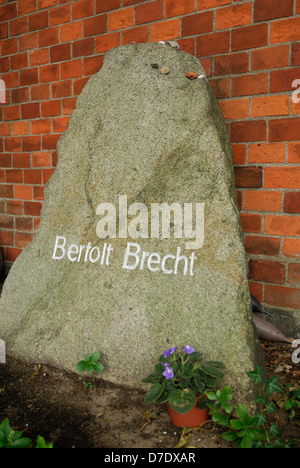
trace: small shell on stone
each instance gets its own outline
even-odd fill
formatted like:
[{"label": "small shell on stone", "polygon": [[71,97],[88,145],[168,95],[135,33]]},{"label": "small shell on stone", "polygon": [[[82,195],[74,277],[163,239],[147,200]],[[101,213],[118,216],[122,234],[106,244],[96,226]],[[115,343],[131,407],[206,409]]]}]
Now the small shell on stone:
[{"label": "small shell on stone", "polygon": [[167,41],[167,44],[176,49],[179,49],[179,44],[175,41],[169,40],[171,41]]},{"label": "small shell on stone", "polygon": [[160,69],[160,73],[166,75],[170,73],[170,71],[168,67],[166,66],[165,66]]},{"label": "small shell on stone", "polygon": [[165,42],[163,41],[158,41],[158,44],[165,45]]},{"label": "small shell on stone", "polygon": [[203,75],[199,75],[198,78],[198,79],[202,79],[205,78],[205,75],[201,74]]}]

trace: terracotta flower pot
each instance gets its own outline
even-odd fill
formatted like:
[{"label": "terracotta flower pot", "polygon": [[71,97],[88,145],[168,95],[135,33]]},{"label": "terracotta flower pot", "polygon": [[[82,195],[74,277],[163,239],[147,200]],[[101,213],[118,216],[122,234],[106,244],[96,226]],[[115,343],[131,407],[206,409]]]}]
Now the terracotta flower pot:
[{"label": "terracotta flower pot", "polygon": [[181,414],[172,409],[168,402],[167,404],[170,417],[173,424],[178,427],[197,427],[199,426],[209,419],[209,408],[201,409],[198,408],[198,402],[199,398],[198,396],[196,405],[189,411],[185,414]]}]

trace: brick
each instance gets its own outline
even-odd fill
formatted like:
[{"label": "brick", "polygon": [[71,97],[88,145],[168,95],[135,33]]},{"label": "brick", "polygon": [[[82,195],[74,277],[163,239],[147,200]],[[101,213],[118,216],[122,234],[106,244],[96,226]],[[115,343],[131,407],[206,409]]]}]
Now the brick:
[{"label": "brick", "polygon": [[45,185],[48,181],[53,173],[54,173],[54,169],[43,169],[43,184]]},{"label": "brick", "polygon": [[25,50],[34,49],[38,47],[38,33],[36,32],[30,32],[32,33],[25,34],[19,37],[19,47],[20,51],[23,50]]},{"label": "brick", "polygon": [[106,32],[107,30],[107,20],[106,15],[98,15],[98,16],[84,20],[84,37],[87,37],[102,34]]},{"label": "brick", "polygon": [[281,210],[282,193],[278,191],[245,191],[244,198],[244,209],[248,211],[259,211],[276,212],[280,212]]},{"label": "brick", "polygon": [[217,79],[211,79],[210,82],[211,85],[217,98],[228,98],[230,95],[230,78],[221,78]]},{"label": "brick", "polygon": [[58,134],[54,134],[50,135],[43,135],[42,140],[42,149],[45,150],[56,150],[58,139],[59,141],[60,135]]},{"label": "brick", "polygon": [[17,15],[17,13],[16,2],[13,3],[11,2],[1,6],[0,7],[0,14],[1,22],[7,21],[12,19],[16,17]]},{"label": "brick", "polygon": [[57,116],[61,115],[61,111],[60,100],[52,100],[48,101],[43,101],[41,104],[41,112],[42,116],[46,117]]},{"label": "brick", "polygon": [[262,227],[262,216],[258,214],[254,214],[242,213],[240,215],[242,227],[244,231],[244,232],[257,233],[261,233]]},{"label": "brick", "polygon": [[300,309],[300,289],[285,286],[277,285],[268,285],[268,283],[265,287],[265,303],[272,305],[276,307],[283,307],[295,309]]},{"label": "brick", "polygon": [[293,167],[265,167],[264,172],[264,186],[267,188],[287,188],[294,189],[300,188],[300,166],[295,166]]},{"label": "brick", "polygon": [[50,95],[50,88],[49,84],[39,84],[41,85],[32,86],[31,89],[31,99],[32,101],[36,100],[40,100],[49,99]]},{"label": "brick", "polygon": [[12,134],[15,135],[25,135],[30,133],[30,122],[28,121],[21,121],[19,122],[13,122],[12,125]]},{"label": "brick", "polygon": [[300,213],[300,192],[287,192],[285,193],[284,206],[284,212],[287,213]]},{"label": "brick", "polygon": [[37,169],[27,169],[29,170],[24,170],[24,183],[27,184],[41,184],[42,180],[41,170]]},{"label": "brick", "polygon": [[122,45],[131,44],[132,42],[141,43],[147,43],[148,41],[148,26],[140,26],[138,27],[122,31]]},{"label": "brick", "polygon": [[1,213],[0,218],[0,228],[3,229],[14,229],[14,218],[13,216],[3,215]]},{"label": "brick", "polygon": [[10,36],[17,36],[26,33],[28,30],[28,24],[27,17],[22,17],[13,20],[9,22],[10,30]]},{"label": "brick", "polygon": [[73,22],[74,20],[90,16],[93,16],[94,12],[94,3],[89,0],[79,0],[72,4],[72,18]]},{"label": "brick", "polygon": [[284,236],[300,236],[300,216],[278,215],[265,215],[265,232],[269,234]]},{"label": "brick", "polygon": [[96,0],[96,13],[102,13],[120,8],[121,4],[121,1],[119,0]]},{"label": "brick", "polygon": [[19,137],[6,137],[5,139],[5,143],[4,147],[6,152],[19,151],[21,151],[21,138]]},{"label": "brick", "polygon": [[262,73],[257,75],[249,75],[234,77],[232,79],[232,96],[245,96],[259,94],[267,93],[268,89],[268,73]]},{"label": "brick", "polygon": [[6,205],[7,214],[22,215],[23,213],[23,202],[21,201],[11,200],[7,200]]},{"label": "brick", "polygon": [[31,200],[32,198],[32,187],[29,185],[15,185],[14,187],[15,197],[16,199],[25,200]]},{"label": "brick", "polygon": [[245,119],[249,117],[249,107],[250,103],[249,99],[236,99],[238,100],[233,100],[219,101],[219,104],[223,114],[224,119],[232,119],[230,120],[239,119]]},{"label": "brick", "polygon": [[28,233],[23,233],[17,232],[15,235],[15,247],[24,248],[22,249],[26,248],[26,246],[30,244],[32,240],[32,234]]},{"label": "brick", "polygon": [[44,187],[42,186],[34,186],[33,189],[33,199],[36,200],[44,200]]},{"label": "brick", "polygon": [[215,57],[214,74],[217,75],[228,75],[246,73],[248,72],[249,62],[249,56],[247,52],[243,52],[241,53],[229,54],[217,56]]},{"label": "brick", "polygon": [[6,247],[5,252],[5,257],[6,261],[14,262],[22,252],[23,250],[24,249],[19,249],[11,247]]},{"label": "brick", "polygon": [[213,12],[206,12],[204,13],[199,13],[192,15],[186,16],[182,18],[182,24],[181,29],[182,33],[182,37],[196,35],[205,33],[213,31]]},{"label": "brick", "polygon": [[3,79],[5,81],[7,88],[11,88],[20,86],[19,77],[19,73],[18,71],[14,71],[4,74],[2,74],[1,79]]},{"label": "brick", "polygon": [[67,128],[69,120],[69,117],[58,117],[53,119],[53,132],[56,133],[63,133]]},{"label": "brick", "polygon": [[224,32],[218,32],[199,36],[196,40],[196,45],[197,57],[200,57],[212,55],[225,53],[229,51],[229,47],[230,35],[229,30]]},{"label": "brick", "polygon": [[23,183],[23,171],[20,169],[7,169],[6,172],[6,182],[9,183]]},{"label": "brick", "polygon": [[125,6],[129,6],[141,3],[143,3],[144,0],[122,0],[122,4],[123,8]]},{"label": "brick", "polygon": [[[59,43],[59,31],[58,27],[54,27],[39,31],[39,46],[40,48],[53,45]],[[63,43],[63,39],[61,39],[62,41]]]},{"label": "brick", "polygon": [[1,46],[1,54],[2,56],[14,54],[18,52],[18,39],[16,38],[13,38],[9,39],[2,41]]},{"label": "brick", "polygon": [[[200,61],[201,64],[207,76],[208,77],[212,76],[212,58],[202,58]],[[194,43],[195,39],[193,38],[191,38],[187,40],[189,40],[193,41],[193,48],[191,51],[185,50],[188,52],[192,54],[193,55],[195,55],[195,45]],[[184,50],[183,48],[182,50]]]},{"label": "brick", "polygon": [[298,238],[299,239],[285,238],[283,244],[283,254],[288,257],[293,258],[300,258],[300,239]]},{"label": "brick", "polygon": [[35,216],[40,216],[41,208],[42,210],[42,203],[38,202],[31,201],[25,201],[24,204],[24,215]]},{"label": "brick", "polygon": [[249,289],[252,295],[253,294],[262,304],[263,300],[263,287],[262,283],[258,283],[251,281],[249,281]]},{"label": "brick", "polygon": [[20,86],[24,86],[28,85],[37,84],[38,82],[38,68],[34,68],[30,69],[20,70]]},{"label": "brick", "polygon": [[10,123],[0,123],[0,136],[9,136],[11,133],[11,128]]},{"label": "brick", "polygon": [[222,29],[226,29],[238,27],[245,25],[252,24],[252,3],[244,3],[246,4],[235,5],[216,10],[216,29],[218,30]]},{"label": "brick", "polygon": [[280,18],[284,17],[293,16],[293,0],[256,0],[254,6],[254,21],[257,22]]},{"label": "brick", "polygon": [[68,98],[62,100],[62,111],[63,115],[71,115],[74,110],[76,106],[76,98]]},{"label": "brick", "polygon": [[261,188],[262,186],[262,168],[260,167],[256,167],[252,166],[250,167],[236,167],[234,170],[235,174],[236,186],[238,188]]},{"label": "brick", "polygon": [[254,71],[267,69],[288,67],[289,63],[289,57],[290,49],[289,45],[270,47],[259,49],[253,50],[251,58],[251,70]]},{"label": "brick", "polygon": [[237,143],[241,142],[245,142],[264,141],[266,138],[266,122],[262,120],[258,121],[236,122],[231,124],[230,129],[230,133],[231,141]]},{"label": "brick", "polygon": [[274,261],[270,261],[262,260],[251,259],[249,262],[249,279],[252,279],[256,281],[260,281],[268,283],[283,284],[285,283],[285,265],[282,263]]},{"label": "brick", "polygon": [[211,9],[217,7],[227,5],[231,3],[231,0],[202,0],[199,2],[198,0],[198,4],[197,7],[198,11],[201,10]]},{"label": "brick", "polygon": [[21,114],[23,119],[30,119],[39,118],[40,116],[40,106],[38,102],[29,102],[31,103],[26,103],[21,105]]},{"label": "brick", "polygon": [[300,42],[298,43],[296,43],[292,44],[292,57],[291,64],[292,66],[299,65],[300,65]]},{"label": "brick", "polygon": [[300,263],[296,263],[292,264],[289,264],[288,273],[288,283],[291,284],[299,285],[300,283]]},{"label": "brick", "polygon": [[169,18],[182,15],[186,15],[195,11],[195,0],[165,0],[165,4],[164,9],[165,18]]},{"label": "brick", "polygon": [[278,256],[280,252],[280,246],[281,242],[280,238],[272,237],[259,236],[247,235],[245,238],[245,246],[246,252],[250,255],[259,255],[274,256]]},{"label": "brick", "polygon": [[36,2],[31,0],[19,0],[18,3],[18,16],[27,15],[25,14],[31,13],[36,11]]},{"label": "brick", "polygon": [[72,42],[72,52],[73,58],[76,58],[82,56],[90,55],[94,53],[94,38],[89,38],[81,40]]},{"label": "brick", "polygon": [[0,244],[3,245],[13,245],[13,233],[8,231],[0,231]]},{"label": "brick", "polygon": [[288,162],[291,163],[300,163],[300,143],[289,143],[288,148]]},{"label": "brick", "polygon": [[285,143],[262,143],[258,144],[253,144],[249,145],[248,154],[248,163],[281,163],[285,162]]},{"label": "brick", "polygon": [[31,128],[32,134],[38,134],[51,133],[51,120],[49,119],[42,119],[40,120],[33,120],[31,123]]},{"label": "brick", "polygon": [[232,30],[232,51],[236,51],[260,47],[267,45],[268,37],[268,24],[258,24],[260,25],[248,26]]},{"label": "brick", "polygon": [[28,55],[25,51],[24,53],[16,54],[11,56],[10,59],[10,68],[13,70],[20,69],[28,67]]},{"label": "brick", "polygon": [[299,78],[299,67],[295,68],[294,68],[287,70],[280,70],[272,71],[270,74],[270,92],[290,91],[291,90],[293,81]]},{"label": "brick", "polygon": [[50,50],[50,56],[51,62],[56,62],[68,60],[71,58],[71,48],[69,43],[65,43],[65,44],[56,45],[51,47]]},{"label": "brick", "polygon": [[8,106],[3,108],[3,119],[4,121],[17,120],[20,118],[20,106],[18,105],[14,105],[12,106]]},{"label": "brick", "polygon": [[30,66],[35,67],[33,66],[38,66],[46,64],[49,62],[49,50],[46,48],[42,49],[38,49],[31,52],[30,53],[29,55],[30,59]]},{"label": "brick", "polygon": [[290,100],[288,95],[282,95],[280,96],[268,96],[253,98],[252,101],[252,106],[251,117],[259,117],[281,115],[289,115],[289,102]]},{"label": "brick", "polygon": [[52,97],[55,99],[72,95],[72,80],[65,80],[60,82],[52,83]]},{"label": "brick", "polygon": [[88,57],[83,59],[83,73],[85,76],[88,75],[92,75],[98,72],[101,68],[103,64],[104,58],[103,54],[102,56],[98,56]]},{"label": "brick", "polygon": [[52,65],[48,65],[40,67],[40,81],[41,83],[45,83],[49,82],[56,81],[59,79],[59,65],[57,64],[50,64]]},{"label": "brick", "polygon": [[18,168],[26,168],[30,167],[30,153],[16,153],[14,154],[13,155],[13,167]]},{"label": "brick", "polygon": [[19,231],[32,231],[33,224],[32,219],[31,217],[19,217],[21,218],[16,218],[16,230]]},{"label": "brick", "polygon": [[0,26],[0,39],[3,39],[8,37],[8,24],[7,22],[5,23],[1,23]]},{"label": "brick", "polygon": [[47,167],[51,166],[51,153],[49,152],[38,152],[32,154],[32,167]]},{"label": "brick", "polygon": [[[71,23],[64,25],[60,26],[60,41],[63,42],[67,42],[72,41],[83,38],[83,22],[81,21],[76,21],[78,22]],[[58,43],[58,41],[55,42]]]},{"label": "brick", "polygon": [[144,23],[148,23],[159,20],[163,18],[163,0],[157,0],[149,3],[144,4],[136,6],[136,13],[135,11],[136,19],[136,25],[139,25]]},{"label": "brick", "polygon": [[87,83],[89,79],[89,77],[82,77],[84,78],[79,78],[74,80],[73,85],[73,94],[75,95],[80,95],[83,89]]},{"label": "brick", "polygon": [[23,88],[21,88],[13,89],[11,93],[11,101],[12,103],[16,103],[25,102],[29,100],[29,88],[25,87]]},{"label": "brick", "polygon": [[5,58],[0,58],[0,73],[4,73],[9,71],[9,58],[7,57],[3,57]]},{"label": "brick", "polygon": [[50,10],[49,12],[50,18],[49,17],[50,26],[53,26],[58,25],[64,23],[70,22],[71,17],[70,12],[70,5],[64,5]]},{"label": "brick", "polygon": [[49,24],[48,23],[48,11],[44,11],[42,12],[36,13],[29,16],[29,31],[33,31],[47,28]]},{"label": "brick", "polygon": [[41,142],[40,141],[40,137],[38,136],[23,136],[22,139],[22,151],[39,151]]},{"label": "brick", "polygon": [[277,21],[272,21],[270,29],[270,43],[272,44],[288,42],[295,42],[300,40],[300,17],[292,17],[294,18],[285,19]]},{"label": "brick", "polygon": [[82,75],[82,62],[81,58],[76,60],[71,61],[67,62],[64,62],[60,64],[61,68],[61,78],[62,80],[67,79],[79,77],[83,76]]},{"label": "brick", "polygon": [[130,27],[134,25],[134,8],[128,8],[126,9],[112,12],[108,14],[108,29],[109,31],[118,30]]},{"label": "brick", "polygon": [[98,53],[102,53],[107,51],[111,49],[112,48],[120,46],[120,32],[113,32],[115,33],[110,33],[101,35],[97,37],[96,38],[96,52]]},{"label": "brick", "polygon": [[58,1],[59,0],[37,0],[38,6],[39,11],[41,9],[48,8],[57,5]]},{"label": "brick", "polygon": [[269,121],[269,142],[282,141],[292,141],[299,140],[300,132],[300,118],[292,118],[290,119],[283,119],[273,120]]},{"label": "brick", "polygon": [[163,22],[154,23],[150,25],[150,40],[153,42],[157,42],[161,40],[166,40],[177,39],[180,35],[180,19],[170,19],[172,20],[161,21]]}]

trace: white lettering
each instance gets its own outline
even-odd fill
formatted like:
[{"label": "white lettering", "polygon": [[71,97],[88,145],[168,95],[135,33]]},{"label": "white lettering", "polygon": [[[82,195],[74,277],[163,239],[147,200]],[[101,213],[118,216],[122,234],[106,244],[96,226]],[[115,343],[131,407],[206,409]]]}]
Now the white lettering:
[{"label": "white lettering", "polygon": [[[63,236],[56,236],[56,240],[54,250],[52,257],[52,259],[57,260],[58,260],[62,259],[65,255],[65,251],[64,247],[66,243],[66,238]],[[62,252],[63,253],[59,256],[56,255],[57,248],[58,250],[59,248]],[[61,246],[59,243],[61,239],[63,242],[63,244]]]}]

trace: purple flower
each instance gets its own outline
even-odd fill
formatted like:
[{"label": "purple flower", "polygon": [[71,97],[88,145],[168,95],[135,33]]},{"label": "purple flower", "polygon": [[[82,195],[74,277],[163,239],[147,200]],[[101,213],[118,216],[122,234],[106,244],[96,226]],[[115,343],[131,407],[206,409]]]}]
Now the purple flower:
[{"label": "purple flower", "polygon": [[188,354],[190,355],[191,354],[195,351],[195,349],[189,345],[187,345],[184,347],[184,351]]},{"label": "purple flower", "polygon": [[173,347],[175,348],[170,348],[166,351],[163,353],[163,357],[165,358],[173,354],[177,349],[177,347]]},{"label": "purple flower", "polygon": [[171,365],[170,363],[164,363],[162,360],[161,363],[164,367],[167,367]]},{"label": "purple flower", "polygon": [[169,379],[173,378],[174,376],[174,372],[172,367],[166,367],[166,368],[162,375],[168,380]]}]

